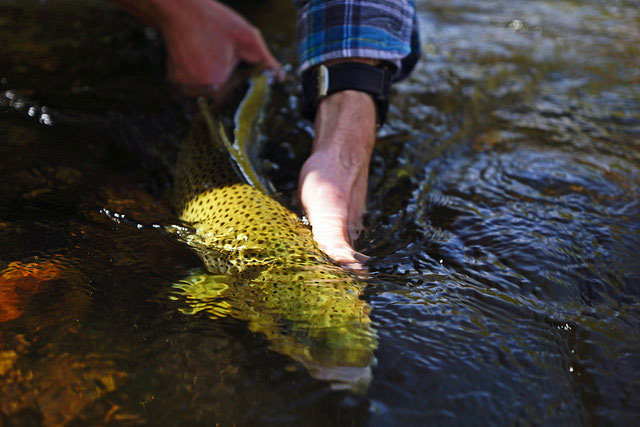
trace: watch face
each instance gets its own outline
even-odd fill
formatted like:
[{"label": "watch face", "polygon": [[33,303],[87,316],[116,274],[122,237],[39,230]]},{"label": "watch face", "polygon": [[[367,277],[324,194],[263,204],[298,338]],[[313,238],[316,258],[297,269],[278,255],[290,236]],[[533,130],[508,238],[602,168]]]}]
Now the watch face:
[{"label": "watch face", "polygon": [[320,65],[317,70],[317,80],[318,98],[326,96],[328,94],[329,84],[329,73],[328,68],[324,65]]}]

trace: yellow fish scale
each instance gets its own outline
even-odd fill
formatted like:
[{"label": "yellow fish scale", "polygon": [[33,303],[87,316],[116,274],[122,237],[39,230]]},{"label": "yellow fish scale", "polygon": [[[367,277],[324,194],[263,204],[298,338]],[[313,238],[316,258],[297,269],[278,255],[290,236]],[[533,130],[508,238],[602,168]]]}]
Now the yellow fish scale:
[{"label": "yellow fish scale", "polygon": [[[209,248],[215,248],[228,254],[228,262],[239,267],[244,263],[252,264],[269,262],[282,259],[302,265],[316,264],[329,261],[324,254],[316,248],[310,230],[301,224],[296,215],[271,198],[245,183],[237,183],[225,187],[211,189],[196,195],[185,203],[181,216],[182,220],[193,223],[200,243]],[[215,273],[217,267],[209,269]]]}]

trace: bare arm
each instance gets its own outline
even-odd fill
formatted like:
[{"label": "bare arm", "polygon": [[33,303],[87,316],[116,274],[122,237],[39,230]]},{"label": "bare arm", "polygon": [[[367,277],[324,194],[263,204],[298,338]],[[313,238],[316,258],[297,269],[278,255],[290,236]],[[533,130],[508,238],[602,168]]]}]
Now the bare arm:
[{"label": "bare arm", "polygon": [[365,207],[369,164],[375,141],[376,112],[374,102],[367,93],[355,91],[343,91],[330,96],[320,103],[315,122],[316,136],[314,141],[312,154],[305,163],[301,171],[299,184],[300,198],[312,226],[315,239],[321,249],[336,261],[356,269],[362,268],[363,256],[355,251],[352,246],[361,229],[361,220]]}]

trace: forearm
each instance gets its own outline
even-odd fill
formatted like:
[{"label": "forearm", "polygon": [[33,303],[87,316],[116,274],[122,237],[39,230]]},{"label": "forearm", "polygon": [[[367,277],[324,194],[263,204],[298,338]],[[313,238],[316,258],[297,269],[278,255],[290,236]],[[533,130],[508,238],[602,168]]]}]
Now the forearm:
[{"label": "forearm", "polygon": [[[321,100],[318,107],[314,123],[316,137],[313,146],[314,151],[331,148],[338,149],[344,149],[349,148],[350,153],[357,149],[359,153],[352,153],[359,159],[370,158],[375,140],[376,126],[376,107],[371,96],[363,92],[350,90],[336,93]],[[345,58],[326,61],[325,65],[331,65],[343,62],[360,62],[375,66],[379,64],[379,60],[368,58]],[[353,126],[355,122],[359,126]]]},{"label": "forearm", "polygon": [[340,163],[346,168],[358,166],[364,162],[368,163],[374,146],[376,130],[376,107],[370,95],[359,91],[348,90],[336,93],[323,99],[318,106],[315,121],[315,136],[313,146],[313,152],[324,151],[339,153]]}]

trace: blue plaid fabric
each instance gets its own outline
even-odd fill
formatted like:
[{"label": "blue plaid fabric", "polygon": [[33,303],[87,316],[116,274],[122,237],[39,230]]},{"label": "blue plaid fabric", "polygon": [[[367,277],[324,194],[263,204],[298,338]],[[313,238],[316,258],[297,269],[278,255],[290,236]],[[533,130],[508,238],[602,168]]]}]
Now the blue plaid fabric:
[{"label": "blue plaid fabric", "polygon": [[393,62],[399,68],[394,80],[405,77],[416,63],[419,53],[419,39],[414,0],[294,0],[298,9],[297,30],[299,49],[300,72],[315,65],[331,59],[358,57],[377,59]]}]

